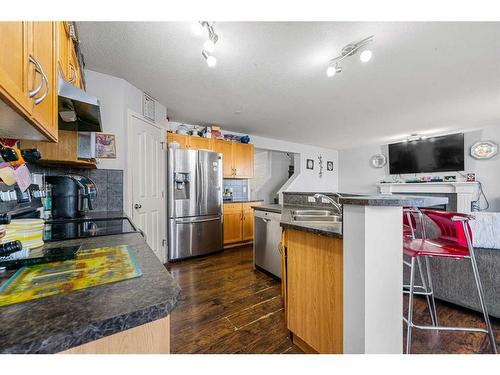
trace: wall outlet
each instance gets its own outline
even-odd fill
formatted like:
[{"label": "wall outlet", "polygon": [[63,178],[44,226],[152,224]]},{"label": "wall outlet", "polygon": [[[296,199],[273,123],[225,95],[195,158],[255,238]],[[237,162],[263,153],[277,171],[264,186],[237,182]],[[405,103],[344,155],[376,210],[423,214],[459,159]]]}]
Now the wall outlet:
[{"label": "wall outlet", "polygon": [[243,188],[243,193],[246,193],[247,192],[247,188],[245,185]]},{"label": "wall outlet", "polygon": [[315,203],[316,201],[316,199],[312,196],[308,196],[308,198],[307,198],[309,203]]}]

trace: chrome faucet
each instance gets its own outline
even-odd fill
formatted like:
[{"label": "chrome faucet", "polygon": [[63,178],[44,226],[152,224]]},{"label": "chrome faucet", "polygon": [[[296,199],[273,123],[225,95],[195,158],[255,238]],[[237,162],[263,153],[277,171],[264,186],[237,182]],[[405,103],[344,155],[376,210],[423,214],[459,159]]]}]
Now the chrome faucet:
[{"label": "chrome faucet", "polygon": [[[320,198],[328,200],[336,209],[341,216],[342,214],[342,205],[341,205],[336,201],[330,197],[323,194],[317,193],[315,194],[314,195],[314,199],[318,200]],[[340,198],[342,195],[338,193],[331,193],[333,194]]]}]

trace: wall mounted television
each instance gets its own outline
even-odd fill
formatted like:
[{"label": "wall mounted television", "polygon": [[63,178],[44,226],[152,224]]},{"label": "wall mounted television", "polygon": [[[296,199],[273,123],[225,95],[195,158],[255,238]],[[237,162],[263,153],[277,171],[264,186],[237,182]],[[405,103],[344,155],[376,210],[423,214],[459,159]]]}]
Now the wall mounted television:
[{"label": "wall mounted television", "polygon": [[464,171],[464,133],[448,135],[404,142],[393,144],[389,144],[389,164],[390,174],[430,173],[435,172],[443,172]]}]

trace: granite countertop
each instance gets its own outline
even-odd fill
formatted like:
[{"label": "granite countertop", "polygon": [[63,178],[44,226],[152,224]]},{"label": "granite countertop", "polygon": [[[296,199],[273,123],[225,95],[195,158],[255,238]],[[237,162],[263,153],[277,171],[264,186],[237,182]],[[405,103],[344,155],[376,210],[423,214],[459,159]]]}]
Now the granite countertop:
[{"label": "granite countertop", "polygon": [[244,203],[259,202],[263,202],[263,200],[261,199],[238,199],[234,200],[226,200],[222,203]]},{"label": "granite countertop", "polygon": [[123,211],[88,211],[84,216],[80,216],[75,218],[68,218],[56,219],[52,218],[45,221],[48,223],[51,223],[57,221],[70,221],[93,220],[105,220],[116,219],[129,218]]},{"label": "granite countertop", "polygon": [[0,308],[0,320],[2,324],[0,331],[0,353],[56,353],[165,317],[175,309],[180,292],[180,287],[158,259],[139,233],[130,233],[117,235],[48,243],[43,246],[52,247],[80,245],[82,249],[104,246],[131,245],[138,263],[143,273],[141,277],[52,296]]},{"label": "granite countertop", "polygon": [[[296,209],[319,209],[323,210],[326,208],[322,207],[300,206],[283,205],[282,213],[281,218],[280,225],[284,228],[296,229],[299,230],[323,235],[342,239],[342,223],[321,223],[301,222],[293,221],[292,217],[291,212]],[[333,210],[328,210],[334,213],[337,213]]]},{"label": "granite countertop", "polygon": [[448,203],[448,198],[444,197],[440,197],[408,195],[384,194],[379,194],[377,195],[369,195],[363,196],[359,195],[355,196],[344,196],[339,199],[340,203],[346,205],[384,206],[422,207],[429,207],[446,204]]},{"label": "granite countertop", "polygon": [[252,206],[255,210],[268,211],[266,212],[282,213],[283,207],[282,205],[278,204],[266,204],[268,205]]}]

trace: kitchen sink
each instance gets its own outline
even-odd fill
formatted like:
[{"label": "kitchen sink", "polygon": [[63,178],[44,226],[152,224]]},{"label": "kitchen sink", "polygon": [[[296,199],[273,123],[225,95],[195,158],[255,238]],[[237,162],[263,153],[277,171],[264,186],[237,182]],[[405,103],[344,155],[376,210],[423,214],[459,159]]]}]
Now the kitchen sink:
[{"label": "kitchen sink", "polygon": [[291,212],[292,220],[301,222],[322,223],[342,223],[342,217],[331,212],[327,210],[293,210]]}]

